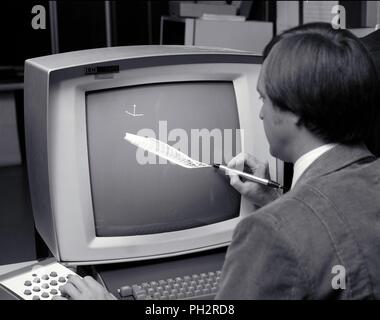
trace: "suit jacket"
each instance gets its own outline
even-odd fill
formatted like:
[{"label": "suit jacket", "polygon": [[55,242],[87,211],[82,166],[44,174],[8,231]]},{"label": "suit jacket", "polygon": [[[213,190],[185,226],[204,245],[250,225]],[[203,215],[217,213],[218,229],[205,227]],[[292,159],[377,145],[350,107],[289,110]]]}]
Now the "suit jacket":
[{"label": "suit jacket", "polygon": [[[368,50],[372,58],[374,63],[377,70],[378,75],[380,76],[380,30],[377,30],[364,37],[360,39],[365,46]],[[375,125],[369,137],[367,138],[366,143],[367,146],[372,153],[378,157],[380,157],[380,109],[378,109],[376,117],[377,117],[374,121]],[[378,85],[380,86],[380,82]]]},{"label": "suit jacket", "polygon": [[278,199],[241,220],[235,230],[232,242],[227,252],[223,270],[217,299],[380,299],[380,161],[373,156],[364,145],[350,146],[338,145],[317,159],[302,175],[292,190]]}]

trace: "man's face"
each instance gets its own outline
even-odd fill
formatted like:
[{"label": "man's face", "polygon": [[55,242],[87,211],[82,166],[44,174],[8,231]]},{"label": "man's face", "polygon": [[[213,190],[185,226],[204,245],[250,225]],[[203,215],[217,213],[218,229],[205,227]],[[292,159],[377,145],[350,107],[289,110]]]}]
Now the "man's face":
[{"label": "man's face", "polygon": [[284,161],[289,161],[288,150],[287,149],[289,141],[292,135],[292,125],[287,118],[289,113],[281,110],[273,105],[265,90],[265,85],[264,81],[265,77],[266,63],[264,62],[258,79],[257,90],[263,103],[260,112],[259,116],[263,123],[266,136],[269,142],[271,155]]}]

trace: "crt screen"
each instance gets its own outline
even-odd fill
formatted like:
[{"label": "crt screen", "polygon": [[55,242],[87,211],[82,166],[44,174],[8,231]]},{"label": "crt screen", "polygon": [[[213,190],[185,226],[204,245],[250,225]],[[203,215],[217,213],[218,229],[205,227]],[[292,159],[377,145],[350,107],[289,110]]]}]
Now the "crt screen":
[{"label": "crt screen", "polygon": [[[97,236],[126,236],[150,234],[182,230],[206,225],[234,218],[239,215],[240,203],[240,195],[230,186],[228,176],[213,168],[203,168],[187,169],[171,163],[161,163],[158,157],[142,151],[124,139],[125,132],[146,136],[150,136],[176,147],[182,152],[187,145],[187,155],[196,155],[196,160],[210,162],[217,160],[225,163],[240,151],[239,122],[234,89],[231,82],[184,82],[154,84],[88,92],[86,96],[87,131],[89,162],[94,215]],[[196,132],[210,133],[209,137],[222,136],[223,144],[216,137],[208,140]]]}]

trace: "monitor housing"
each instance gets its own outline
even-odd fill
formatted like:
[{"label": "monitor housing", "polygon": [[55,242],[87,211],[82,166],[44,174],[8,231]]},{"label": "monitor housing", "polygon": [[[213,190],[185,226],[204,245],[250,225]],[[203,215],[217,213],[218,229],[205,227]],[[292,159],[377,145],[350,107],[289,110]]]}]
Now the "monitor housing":
[{"label": "monitor housing", "polygon": [[261,104],[256,89],[262,58],[247,52],[223,49],[179,46],[137,46],[94,49],[47,56],[27,60],[25,64],[25,117],[27,160],[32,205],[36,227],[52,253],[58,260],[69,265],[99,264],[160,258],[185,254],[226,246],[230,243],[233,231],[240,219],[254,210],[247,200],[241,197],[239,217],[208,225],[176,231],[142,235],[100,237],[96,235],[89,163],[86,115],[86,94],[93,91],[162,83],[200,82],[231,82],[234,89],[240,126],[244,131],[244,136],[241,140],[241,150],[254,155],[261,160],[269,160],[271,178],[283,183],[283,163],[269,155],[269,147],[259,115]]}]

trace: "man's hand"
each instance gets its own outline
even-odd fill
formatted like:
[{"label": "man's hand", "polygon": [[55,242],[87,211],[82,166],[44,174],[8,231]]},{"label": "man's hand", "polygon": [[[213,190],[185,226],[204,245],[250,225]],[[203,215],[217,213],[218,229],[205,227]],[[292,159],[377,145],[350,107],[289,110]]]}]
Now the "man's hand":
[{"label": "man's hand", "polygon": [[[282,192],[276,189],[257,183],[250,181],[242,181],[238,175],[230,173],[230,184],[247,199],[258,208],[262,207],[278,198],[282,195]],[[245,153],[240,153],[228,163],[228,167],[233,169],[244,170],[260,178],[270,179],[268,163],[264,163],[260,161],[253,156]]]},{"label": "man's hand", "polygon": [[116,300],[116,298],[110,293],[100,284],[90,276],[87,276],[83,278],[73,275],[69,275],[68,280],[66,284],[60,287],[60,289],[62,296],[56,296],[52,299],[57,300]]}]

